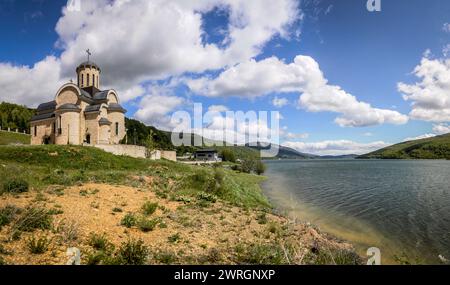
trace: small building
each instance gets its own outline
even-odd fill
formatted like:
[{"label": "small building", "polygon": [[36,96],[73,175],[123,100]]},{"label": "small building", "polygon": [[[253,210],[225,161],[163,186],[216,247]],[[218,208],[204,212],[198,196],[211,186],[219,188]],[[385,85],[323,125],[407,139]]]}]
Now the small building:
[{"label": "small building", "polygon": [[196,161],[210,161],[221,162],[221,160],[218,153],[215,149],[203,149],[195,152],[194,156]]}]

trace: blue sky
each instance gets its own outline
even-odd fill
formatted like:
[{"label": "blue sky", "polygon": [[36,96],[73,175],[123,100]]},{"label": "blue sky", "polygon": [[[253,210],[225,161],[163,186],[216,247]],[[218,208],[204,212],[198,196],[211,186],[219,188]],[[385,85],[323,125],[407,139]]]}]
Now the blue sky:
[{"label": "blue sky", "polygon": [[[0,0],[0,14],[2,42],[0,46],[0,74],[11,74],[10,80],[0,78],[0,88],[6,90],[23,89],[24,98],[11,98],[0,91],[0,99],[33,106],[54,96],[58,85],[71,78],[77,63],[85,58],[84,50],[90,48],[94,53],[93,58],[103,69],[104,84],[125,94],[123,101],[129,116],[163,128],[169,128],[168,119],[172,112],[179,110],[191,111],[193,102],[203,103],[204,107],[219,105],[231,110],[278,110],[283,118],[279,124],[286,129],[282,139],[283,144],[308,152],[323,154],[336,154],[362,152],[410,138],[440,134],[449,130],[450,90],[448,79],[450,31],[450,2],[443,0],[382,0],[382,12],[369,12],[366,8],[366,0],[281,1],[270,4],[259,1],[246,7],[234,6],[225,0],[184,7],[176,25],[164,21],[174,11],[170,5],[154,0],[152,5],[162,5],[158,10],[143,1],[123,5],[114,13],[104,8],[112,1],[81,1],[82,12],[75,17],[64,9],[67,1],[34,0],[30,1]],[[337,96],[339,90],[346,92],[342,100],[353,96],[355,100],[335,105],[326,103]],[[11,86],[22,78],[45,87],[38,92],[26,84]],[[274,78],[273,73],[297,76],[292,82],[282,78],[275,82],[267,82]],[[275,97],[287,99],[286,106],[277,107],[272,104]],[[257,10],[273,12],[273,17],[257,17]],[[229,82],[230,69],[244,79]],[[50,75],[42,75],[51,64],[58,67]],[[145,20],[130,19],[130,15],[139,13]],[[297,68],[307,68],[306,75],[298,75]],[[318,87],[308,83],[327,80]],[[245,73],[247,64],[255,74]],[[417,66],[422,78],[412,72]],[[317,68],[309,65],[310,59],[317,63]],[[419,90],[410,90],[415,84],[419,84]],[[108,31],[108,22],[116,21]],[[337,123],[342,116],[346,123]],[[423,79],[428,77],[432,79],[433,83]],[[407,85],[400,89],[399,82]],[[307,57],[296,61],[297,56]],[[237,89],[228,83],[242,87]],[[44,82],[52,81],[55,85]]]}]

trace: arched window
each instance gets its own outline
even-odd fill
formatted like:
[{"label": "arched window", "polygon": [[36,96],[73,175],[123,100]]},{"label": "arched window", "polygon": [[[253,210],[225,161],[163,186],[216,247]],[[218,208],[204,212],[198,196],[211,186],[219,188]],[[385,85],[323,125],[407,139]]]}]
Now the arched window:
[{"label": "arched window", "polygon": [[87,86],[91,85],[90,84],[90,74],[87,74]]},{"label": "arched window", "polygon": [[36,138],[37,134],[37,126],[34,126],[34,135]]},{"label": "arched window", "polygon": [[84,74],[82,74],[81,77],[81,87],[85,86],[84,85]]},{"label": "arched window", "polygon": [[120,135],[119,134],[119,124],[117,121],[115,124],[115,128],[116,136]]}]

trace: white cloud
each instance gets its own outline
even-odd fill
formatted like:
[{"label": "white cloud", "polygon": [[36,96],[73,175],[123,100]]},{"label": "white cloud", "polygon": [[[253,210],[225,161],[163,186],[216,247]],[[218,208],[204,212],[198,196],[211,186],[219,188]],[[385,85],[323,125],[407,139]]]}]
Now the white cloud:
[{"label": "white cloud", "polygon": [[208,111],[211,112],[217,112],[221,113],[224,112],[229,111],[228,107],[227,107],[223,105],[211,105],[210,107],[209,105]]},{"label": "white cloud", "polygon": [[406,138],[403,140],[404,142],[409,141],[419,140],[422,139],[431,138],[436,136],[436,134],[422,134],[424,135],[420,135],[415,137],[410,137]]},{"label": "white cloud", "polygon": [[440,135],[450,133],[450,125],[448,124],[436,124],[434,125],[433,126],[433,132]]},{"label": "white cloud", "polygon": [[30,107],[35,107],[39,104],[48,101],[54,100],[57,91],[64,81],[68,81],[68,79],[62,80],[60,77],[60,65],[57,58],[50,56],[32,66],[17,66],[7,63],[0,63],[0,101],[4,101],[26,105]]},{"label": "white cloud", "polygon": [[141,99],[139,104],[139,108],[135,114],[134,117],[148,125],[151,125],[164,130],[170,130],[174,127],[171,122],[171,113],[181,106],[185,103],[185,99],[174,95],[167,89],[163,86],[151,86],[146,90],[146,94]]},{"label": "white cloud", "polygon": [[412,110],[409,116],[413,119],[436,122],[445,122],[450,121],[450,59],[433,59],[423,58],[420,64],[415,68],[414,73],[421,81],[413,84],[398,83],[398,90],[404,94],[403,98],[408,101],[412,101]]},{"label": "white cloud", "polygon": [[[288,28],[298,17],[298,3],[293,0],[272,1],[218,0],[190,1],[168,0],[118,0],[114,1],[104,0],[83,1],[82,12],[70,12],[64,9],[64,16],[59,20],[56,29],[60,37],[59,43],[65,50],[61,57],[64,71],[70,73],[79,62],[85,59],[84,50],[90,48],[93,52],[93,58],[104,70],[104,81],[106,85],[115,84],[125,88],[149,79],[159,79],[188,72],[201,72],[212,69],[218,69],[258,55],[265,44],[275,35],[288,36]],[[206,43],[202,41],[203,29],[202,14],[210,11],[215,7],[221,7],[229,10],[229,24],[223,49],[219,45]]]},{"label": "white cloud", "polygon": [[288,64],[273,56],[260,61],[252,59],[239,64],[224,71],[218,77],[213,79],[204,77],[199,79],[185,81],[189,88],[198,94],[211,97],[238,96],[250,98],[275,93],[297,92],[301,93],[299,100],[299,106],[311,112],[318,112],[327,111],[341,114],[335,121],[338,125],[348,127],[357,127],[375,125],[386,123],[397,124],[403,124],[408,121],[408,117],[396,111],[375,108],[367,103],[358,101],[356,97],[344,91],[338,86],[328,84],[321,71],[318,63],[312,58],[308,56],[297,56],[292,63]]},{"label": "white cloud", "polygon": [[281,108],[289,104],[289,102],[287,98],[281,98],[275,97],[272,101],[272,105],[278,108]]},{"label": "white cloud", "polygon": [[443,27],[442,28],[444,32],[450,33],[450,23],[444,23]]},{"label": "white cloud", "polygon": [[368,137],[374,136],[373,135],[373,133],[369,132],[367,132],[362,135]]},{"label": "white cloud", "polygon": [[296,140],[305,139],[309,138],[309,134],[307,133],[297,133],[287,132],[284,136],[285,139],[290,140]]},{"label": "white cloud", "polygon": [[293,148],[301,152],[319,155],[338,155],[357,154],[359,155],[368,153],[391,145],[382,141],[378,141],[369,143],[360,143],[352,141],[346,140],[327,140],[329,141],[313,142],[284,142],[283,145],[284,146]]}]

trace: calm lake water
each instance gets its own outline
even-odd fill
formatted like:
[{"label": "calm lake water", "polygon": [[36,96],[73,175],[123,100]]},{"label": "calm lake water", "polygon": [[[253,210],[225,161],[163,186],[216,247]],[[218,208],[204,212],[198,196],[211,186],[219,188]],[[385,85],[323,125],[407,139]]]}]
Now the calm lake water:
[{"label": "calm lake water", "polygon": [[268,161],[267,181],[263,185],[264,191],[276,208],[292,217],[315,224],[321,229],[353,243],[361,254],[365,254],[367,248],[374,246],[381,249],[383,263],[392,263],[395,256],[407,256],[409,260],[425,263],[439,264],[438,254],[450,259],[450,161],[426,160],[422,161],[366,160],[296,160],[294,161]]}]

